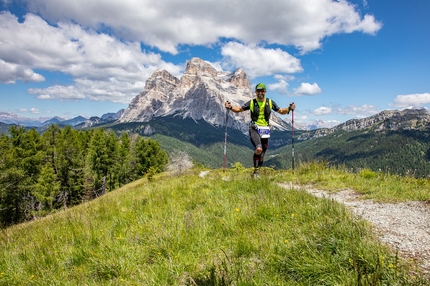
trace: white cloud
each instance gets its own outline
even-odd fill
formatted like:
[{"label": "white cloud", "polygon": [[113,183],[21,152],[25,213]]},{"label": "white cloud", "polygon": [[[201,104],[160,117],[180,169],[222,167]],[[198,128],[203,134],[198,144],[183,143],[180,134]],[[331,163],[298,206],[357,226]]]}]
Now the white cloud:
[{"label": "white cloud", "polygon": [[272,0],[249,2],[245,3],[239,0],[209,0],[205,1],[149,0],[79,0],[69,1],[47,0],[24,0],[31,12],[38,14],[52,22],[71,21],[88,28],[95,29],[102,27],[108,27],[113,34],[125,40],[143,42],[167,52],[178,53],[178,44],[203,45],[215,43],[221,38],[230,38],[249,44],[257,44],[263,41],[269,43],[275,43],[283,45],[294,45],[304,52],[320,48],[322,39],[333,34],[350,33],[357,31],[372,34],[376,32],[381,28],[381,24],[375,20],[373,16],[366,14],[362,18],[356,6],[346,1],[324,0],[288,0],[284,1]]},{"label": "white cloud", "polygon": [[85,99],[85,95],[83,94],[77,89],[73,86],[66,86],[57,85],[42,89],[38,88],[31,88],[27,91],[31,94],[34,94],[39,96],[37,98],[45,100],[50,100],[54,99],[68,101],[75,101]]},{"label": "white cloud", "polygon": [[16,83],[16,80],[20,80],[24,82],[41,82],[46,79],[41,75],[32,71],[31,69],[15,64],[6,62],[0,59],[0,83],[11,84]]},{"label": "white cloud", "polygon": [[289,84],[286,80],[282,79],[277,82],[278,83],[270,84],[268,85],[268,89],[271,90],[278,90],[276,91],[280,94],[287,94],[288,92],[288,88]]},{"label": "white cloud", "polygon": [[311,83],[301,83],[301,85],[297,88],[294,89],[294,95],[313,95],[321,93],[321,89],[318,85],[317,83],[309,84]]},{"label": "white cloud", "polygon": [[237,67],[242,67],[251,78],[261,76],[272,75],[276,73],[294,73],[304,71],[299,62],[301,61],[280,49],[265,49],[265,48],[253,45],[246,45],[235,42],[229,42],[222,47],[221,53],[225,58],[225,62],[229,65]]},{"label": "white cloud", "polygon": [[23,113],[39,114],[42,113],[38,110],[40,109],[34,108],[32,108],[28,110],[28,109],[23,108],[18,110],[20,111],[18,112]]},{"label": "white cloud", "polygon": [[323,107],[320,107],[314,110],[313,113],[315,115],[320,116],[324,115],[331,114],[333,110],[332,109],[332,108],[321,106]]},{"label": "white cloud", "polygon": [[274,78],[279,81],[277,83],[269,84],[268,85],[268,89],[271,90],[276,90],[279,94],[283,94],[286,95],[289,93],[288,89],[289,85],[288,81],[291,81],[295,79],[295,77],[291,75],[283,75],[277,74],[273,76],[275,77]]},{"label": "white cloud", "polygon": [[[69,1],[47,0],[20,0],[29,12],[21,22],[8,11],[0,11],[0,83],[15,83],[17,79],[26,82],[38,82],[46,80],[38,71],[58,72],[71,76],[74,81],[73,88],[57,85],[42,89],[30,89],[38,98],[67,100],[79,100],[83,99],[127,103],[140,91],[146,79],[157,69],[164,68],[178,77],[184,67],[162,61],[161,55],[141,50],[141,43],[174,54],[185,45],[220,45],[220,39],[232,39],[221,48],[227,64],[242,67],[250,77],[266,76],[281,73],[295,73],[303,71],[299,59],[280,49],[265,48],[264,45],[294,46],[304,53],[320,48],[323,39],[333,34],[359,32],[374,34],[381,28],[381,24],[371,15],[361,16],[356,7],[346,1],[324,0],[309,0],[305,3],[301,0],[250,2],[246,4],[239,0],[178,1],[174,0],[79,0]],[[278,91],[286,91],[289,83],[285,80],[278,83]],[[7,5],[10,1],[3,0]]]},{"label": "white cloud", "polygon": [[292,75],[285,75],[277,74],[273,76],[277,81],[277,82],[272,84],[268,84],[268,89],[271,90],[276,90],[278,94],[288,95],[289,93],[288,89],[289,85],[289,81],[292,81],[296,78]]},{"label": "white cloud", "polygon": [[17,80],[27,81],[45,81],[44,77],[32,70],[37,69],[52,71],[59,71],[74,78],[76,86],[63,86],[57,85],[43,89],[30,89],[29,93],[37,95],[41,99],[78,100],[86,99],[100,101],[109,100],[113,102],[129,103],[134,96],[143,89],[146,79],[157,69],[164,68],[176,76],[180,75],[182,67],[164,62],[159,54],[142,51],[139,42],[123,42],[108,35],[90,30],[85,30],[76,24],[60,23],[56,26],[52,26],[39,17],[28,13],[21,24],[16,17],[7,12],[1,12],[0,17],[0,59],[0,82],[7,83],[13,83]]},{"label": "white cloud", "polygon": [[430,102],[430,93],[421,93],[423,94],[418,94],[398,95],[394,100],[394,104],[389,104],[391,105],[400,108],[422,108],[425,104],[429,104]]},{"label": "white cloud", "polygon": [[362,118],[366,117],[366,115],[372,114],[372,115],[377,113],[381,111],[375,106],[370,104],[363,104],[365,105],[358,106],[350,105],[345,107],[341,107],[337,106],[327,107],[323,106],[318,108],[311,112],[311,114],[319,116],[330,114],[349,115],[354,115],[355,117]]},{"label": "white cloud", "polygon": [[358,106],[350,105],[344,108],[340,107],[336,107],[336,112],[337,114],[346,115],[356,115],[357,117],[364,116],[359,114],[375,114],[381,111],[374,105],[370,104],[363,104],[365,105]]}]

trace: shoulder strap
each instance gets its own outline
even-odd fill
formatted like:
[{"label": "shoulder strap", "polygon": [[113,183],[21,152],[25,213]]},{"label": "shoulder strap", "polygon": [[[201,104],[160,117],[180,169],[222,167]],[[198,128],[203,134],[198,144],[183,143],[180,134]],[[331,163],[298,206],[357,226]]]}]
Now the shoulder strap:
[{"label": "shoulder strap", "polygon": [[253,112],[254,112],[254,106],[258,104],[257,99],[254,98],[251,102],[250,105],[250,111]]}]

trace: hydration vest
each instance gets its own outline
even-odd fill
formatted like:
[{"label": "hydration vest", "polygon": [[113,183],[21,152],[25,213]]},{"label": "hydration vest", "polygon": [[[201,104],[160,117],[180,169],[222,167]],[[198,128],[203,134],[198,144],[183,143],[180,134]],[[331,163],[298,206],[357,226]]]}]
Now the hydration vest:
[{"label": "hydration vest", "polygon": [[[253,99],[250,104],[251,118],[252,121],[255,122],[257,121],[260,113],[260,108],[258,104],[257,99]],[[265,119],[269,124],[269,120],[272,108],[272,100],[267,98],[266,97],[264,104],[264,113]]]}]

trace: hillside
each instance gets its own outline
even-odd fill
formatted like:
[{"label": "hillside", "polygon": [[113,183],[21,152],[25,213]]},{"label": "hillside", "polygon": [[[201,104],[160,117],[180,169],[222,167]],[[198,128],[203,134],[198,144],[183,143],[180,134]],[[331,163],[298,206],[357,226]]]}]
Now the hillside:
[{"label": "hillside", "polygon": [[[349,168],[354,169],[368,168],[376,171],[380,171],[393,174],[414,176],[419,177],[428,177],[430,173],[430,132],[417,130],[389,130],[377,132],[368,129],[351,131],[339,130],[329,135],[301,142],[295,145],[295,161],[297,165],[303,162],[316,160],[329,162],[332,165],[344,165]],[[277,168],[287,168],[291,166],[291,157],[292,153],[291,146],[286,146],[278,149],[269,151],[268,154],[272,158],[266,163]]]},{"label": "hillside", "polygon": [[[165,173],[154,176],[150,181],[143,179],[122,187],[95,200],[45,218],[5,229],[0,235],[0,285],[30,284],[42,285],[262,285],[424,285],[428,282],[412,261],[404,259],[379,242],[369,223],[352,216],[344,206],[332,200],[319,199],[300,190],[282,188],[278,183],[307,185],[312,182],[319,186],[335,190],[348,186],[375,190],[369,196],[389,196],[393,199],[415,200],[416,181],[368,173],[356,175],[337,169],[327,169],[317,165],[306,165],[294,173],[264,169],[263,180],[250,180],[249,170],[236,169],[224,170],[207,170],[195,169],[189,174],[173,177]],[[430,199],[428,182],[421,185],[422,199]],[[397,194],[385,192],[400,186],[403,192]],[[381,180],[385,182],[385,189],[379,189]]]},{"label": "hillside", "polygon": [[[379,115],[343,124],[329,130],[325,129],[309,131],[295,130],[295,162],[297,167],[301,163],[315,160],[328,162],[334,165],[344,165],[353,169],[369,168],[375,171],[381,171],[390,173],[420,177],[427,177],[430,173],[430,132],[426,124],[429,117],[426,111],[420,110],[411,110],[400,112],[383,112]],[[160,142],[163,148],[170,154],[177,150],[184,151],[190,155],[194,161],[212,168],[220,168],[223,164],[223,158],[225,127],[211,124],[203,120],[183,119],[176,116],[155,117],[147,122],[137,122],[119,123],[114,121],[85,128],[83,130],[98,128],[102,127],[114,131],[117,135],[126,132],[152,138]],[[291,169],[292,149],[291,131],[273,130],[266,156],[265,166],[271,166],[277,169]],[[252,146],[247,135],[233,128],[231,121],[228,126],[227,151],[227,159],[229,167],[239,162],[246,167],[251,166]],[[73,127],[79,129],[82,127]]]}]

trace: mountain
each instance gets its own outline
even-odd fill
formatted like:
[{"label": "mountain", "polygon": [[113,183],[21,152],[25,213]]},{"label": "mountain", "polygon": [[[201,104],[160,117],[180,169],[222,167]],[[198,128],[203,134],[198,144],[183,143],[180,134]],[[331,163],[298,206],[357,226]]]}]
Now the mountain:
[{"label": "mountain", "polygon": [[[165,70],[159,70],[153,73],[146,83],[144,89],[132,101],[121,117],[118,122],[147,122],[156,117],[174,116],[180,119],[190,118],[196,121],[203,120],[215,126],[225,126],[227,115],[230,128],[241,130],[243,133],[247,133],[250,119],[247,112],[237,114],[227,111],[224,107],[224,102],[228,100],[234,105],[241,105],[253,98],[252,86],[245,72],[240,68],[233,72],[218,71],[210,64],[198,58],[193,58],[188,62],[183,75],[180,80]],[[272,113],[271,120],[272,128],[280,130],[290,130],[290,125]]]},{"label": "mountain", "polygon": [[[386,173],[428,178],[430,174],[430,115],[424,108],[398,111],[384,111],[368,118],[356,120],[350,120],[333,128],[310,131],[303,131],[298,137],[294,155],[296,166],[302,162],[311,161],[325,161],[332,165],[344,166],[350,170],[357,170],[368,168],[374,171],[382,171]],[[292,164],[292,146],[288,145],[274,150],[269,150],[267,164],[279,168],[290,168]]]},{"label": "mountain", "polygon": [[56,116],[52,118],[29,118],[21,117],[13,113],[9,112],[0,112],[0,123],[12,125],[20,125],[26,127],[33,127],[42,132],[48,127],[53,124],[56,124],[60,126],[64,126],[68,125],[74,127],[88,127],[100,124],[108,123],[119,119],[124,112],[124,108],[114,113],[107,113],[102,115],[101,118],[96,116],[91,117],[88,119],[82,116],[78,116],[71,119],[66,119]]},{"label": "mountain", "polygon": [[101,118],[103,120],[109,121],[116,120],[120,118],[121,118],[122,114],[124,113],[125,109],[122,109],[117,112],[115,113],[107,113],[102,115]]},{"label": "mountain", "polygon": [[67,120],[62,121],[61,124],[62,125],[64,125],[75,126],[84,122],[87,120],[85,117],[81,116],[77,116],[77,117]]},{"label": "mountain", "polygon": [[42,123],[41,126],[48,126],[53,124],[62,125],[62,122],[66,120],[57,116],[54,117]]},{"label": "mountain", "polygon": [[391,130],[391,131],[398,130],[413,130],[430,131],[430,115],[426,109],[406,109],[402,110],[387,110],[366,118],[360,119],[352,119],[331,128],[322,128],[305,132],[302,133],[297,139],[302,141],[329,135],[337,131],[353,131],[370,129],[375,132],[379,132]]},{"label": "mountain", "polygon": [[7,124],[19,125],[26,126],[33,126],[37,127],[41,125],[44,121],[49,120],[49,118],[31,118],[21,117],[11,112],[1,112],[0,110],[0,122]]}]

